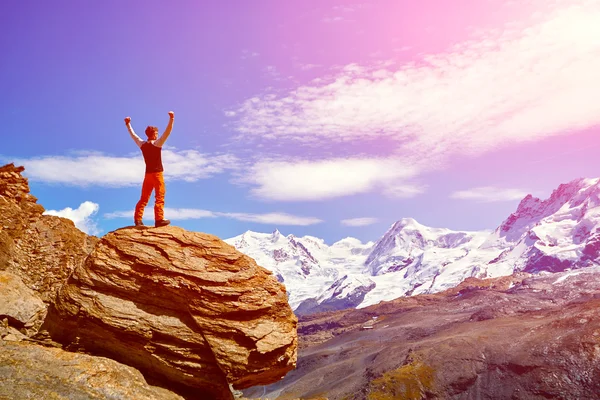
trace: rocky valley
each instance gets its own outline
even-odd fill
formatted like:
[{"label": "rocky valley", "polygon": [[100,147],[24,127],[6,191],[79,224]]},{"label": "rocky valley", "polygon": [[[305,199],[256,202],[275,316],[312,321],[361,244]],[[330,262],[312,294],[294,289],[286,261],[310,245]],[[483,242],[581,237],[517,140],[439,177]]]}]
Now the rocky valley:
[{"label": "rocky valley", "polygon": [[276,399],[318,398],[339,399],[596,399],[600,396],[600,268],[594,267],[574,272],[550,273],[538,276],[522,273],[506,277],[482,280],[471,277],[455,288],[437,294],[406,297],[357,310],[349,310],[311,315],[300,318],[299,329],[300,345],[298,366],[281,381],[270,386],[253,388],[245,392],[248,397]]}]

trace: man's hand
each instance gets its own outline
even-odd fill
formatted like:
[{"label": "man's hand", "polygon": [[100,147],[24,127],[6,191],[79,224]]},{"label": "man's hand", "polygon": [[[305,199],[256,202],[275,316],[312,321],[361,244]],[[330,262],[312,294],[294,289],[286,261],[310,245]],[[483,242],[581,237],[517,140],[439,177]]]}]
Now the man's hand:
[{"label": "man's hand", "polygon": [[128,125],[130,123],[131,119],[130,117],[126,117],[124,120],[126,125]]},{"label": "man's hand", "polygon": [[168,113],[170,117],[170,119],[174,119],[174,113],[173,111],[169,111]]}]

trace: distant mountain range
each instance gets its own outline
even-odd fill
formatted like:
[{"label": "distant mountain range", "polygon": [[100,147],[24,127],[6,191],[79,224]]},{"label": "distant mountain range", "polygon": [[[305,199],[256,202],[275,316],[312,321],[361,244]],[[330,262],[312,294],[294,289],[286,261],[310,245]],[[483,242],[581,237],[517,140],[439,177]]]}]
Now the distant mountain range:
[{"label": "distant mountain range", "polygon": [[546,201],[528,195],[520,203],[515,211],[493,231],[453,231],[448,229],[427,227],[410,218],[404,218],[398,221],[376,242],[363,243],[356,238],[345,238],[329,246],[321,239],[312,236],[296,237],[292,235],[284,236],[277,230],[270,234],[249,231],[225,241],[253,258],[258,264],[272,271],[287,288],[290,304],[297,314],[348,308],[359,308],[404,296],[438,292],[457,285],[468,277],[485,278],[509,275],[517,271],[537,273],[544,271],[555,272],[595,265],[600,255],[600,178],[592,179],[578,179],[559,186]]}]

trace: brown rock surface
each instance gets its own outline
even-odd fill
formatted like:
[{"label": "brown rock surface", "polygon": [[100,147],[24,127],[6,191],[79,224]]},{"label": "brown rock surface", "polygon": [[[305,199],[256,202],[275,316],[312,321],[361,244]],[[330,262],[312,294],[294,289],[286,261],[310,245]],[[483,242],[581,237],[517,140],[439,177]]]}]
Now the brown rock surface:
[{"label": "brown rock surface", "polygon": [[20,329],[26,333],[35,333],[41,324],[46,314],[46,306],[38,296],[32,290],[25,286],[19,277],[13,274],[4,271],[0,271],[0,320],[5,319],[12,326]]},{"label": "brown rock surface", "polygon": [[286,399],[323,396],[331,399],[544,399],[600,399],[600,267],[591,267],[572,272],[534,276],[526,274],[489,280],[470,279],[457,287],[441,294],[403,298],[358,310],[350,310],[307,316],[301,319],[298,330],[301,340],[297,369],[288,374],[283,380],[267,387],[247,389],[244,394],[250,398],[262,397]]},{"label": "brown rock surface", "polygon": [[29,192],[28,179],[22,176],[23,168],[8,164],[0,168],[0,271],[5,270],[19,276],[28,287],[37,292],[44,302],[49,303],[59,288],[76,266],[81,264],[98,239],[79,231],[70,220],[55,216],[43,215],[44,209]]},{"label": "brown rock surface", "polygon": [[50,308],[45,324],[54,339],[72,348],[107,356],[137,368],[149,376],[169,383],[180,392],[195,398],[232,398],[227,383],[239,388],[275,382],[295,367],[297,346],[296,318],[288,305],[285,288],[265,269],[256,265],[254,261],[212,235],[190,232],[177,227],[169,227],[147,229],[125,228],[110,233],[103,237],[82,266],[77,268],[59,292],[55,305]]},{"label": "brown rock surface", "polygon": [[126,400],[152,399],[161,400],[182,400],[182,397],[165,389],[149,385],[140,372],[130,367],[109,359],[68,352],[55,348],[48,348],[23,342],[13,343],[0,340],[0,399],[103,399]]}]

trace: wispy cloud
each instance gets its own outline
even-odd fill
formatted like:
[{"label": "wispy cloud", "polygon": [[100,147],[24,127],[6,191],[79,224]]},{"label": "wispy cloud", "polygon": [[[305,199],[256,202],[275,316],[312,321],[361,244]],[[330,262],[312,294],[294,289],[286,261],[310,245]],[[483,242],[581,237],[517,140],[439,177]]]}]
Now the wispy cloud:
[{"label": "wispy cloud", "polygon": [[370,6],[370,3],[358,3],[354,4],[338,5],[332,7],[332,11],[333,15],[322,18],[322,22],[328,23],[345,22],[354,22],[354,20],[349,19],[347,16],[352,13],[359,11]]},{"label": "wispy cloud", "polygon": [[240,58],[243,60],[255,58],[260,56],[260,53],[246,49],[243,49]]},{"label": "wispy cloud", "polygon": [[346,226],[357,227],[371,225],[377,222],[377,218],[365,217],[361,217],[363,218],[357,218],[347,219],[341,220],[341,224]]},{"label": "wispy cloud", "polygon": [[341,5],[337,5],[332,7],[332,11],[350,13],[354,12],[359,11],[362,9],[367,8],[371,6],[371,4],[366,2],[364,3],[347,4]]},{"label": "wispy cloud", "polygon": [[276,66],[272,65],[267,65],[264,69],[264,75],[268,77],[273,79],[277,81],[282,79],[281,73],[278,70]]},{"label": "wispy cloud", "polygon": [[306,64],[298,63],[300,64],[296,64],[301,70],[306,71],[322,67],[323,66],[319,64],[305,63]]},{"label": "wispy cloud", "polygon": [[96,222],[93,218],[99,210],[99,205],[90,201],[85,201],[76,209],[74,209],[67,207],[61,210],[46,210],[43,214],[63,217],[69,219],[74,222],[75,226],[82,231],[91,235],[98,235],[100,232]]},{"label": "wispy cloud", "polygon": [[270,200],[289,201],[324,200],[349,195],[364,193],[377,189],[385,191],[388,186],[400,187],[403,181],[416,175],[418,171],[417,167],[401,161],[385,158],[337,158],[335,159],[284,161],[260,161],[247,169],[237,182],[253,186],[251,193],[258,198]]},{"label": "wispy cloud", "polygon": [[[217,218],[219,217],[233,219],[246,222],[275,225],[292,225],[303,226],[314,225],[323,221],[318,218],[312,217],[298,216],[286,213],[278,212],[266,213],[262,214],[252,213],[216,212],[200,209],[170,208],[164,208],[165,218],[172,220],[184,220],[208,218]],[[133,218],[133,210],[128,211],[119,211],[103,214],[106,219],[122,218]],[[144,214],[153,218],[153,208],[149,207],[144,210]]]},{"label": "wispy cloud", "polygon": [[322,22],[329,23],[334,23],[338,22],[347,21],[344,17],[340,16],[329,16],[331,17],[326,17],[322,19]]},{"label": "wispy cloud", "polygon": [[304,226],[313,225],[322,222],[322,220],[314,217],[307,217],[297,216],[285,213],[272,213],[260,214],[238,213],[218,213],[218,215],[228,218],[239,220],[241,221],[275,225],[295,225]]},{"label": "wispy cloud", "polygon": [[[214,218],[218,216],[211,211],[199,209],[177,208],[169,208],[167,207],[164,209],[165,215],[168,219],[177,220],[199,219],[206,218]],[[119,218],[129,218],[133,219],[134,210],[128,211],[117,211],[104,214],[104,218],[110,219]],[[144,210],[144,214],[153,218],[153,207],[148,207]]]},{"label": "wispy cloud", "polygon": [[453,47],[446,52],[424,56],[421,60],[394,67],[376,68],[355,64],[349,65],[335,76],[300,87],[282,96],[258,96],[243,102],[234,115],[237,130],[243,134],[266,138],[318,143],[346,140],[369,140],[386,137],[397,141],[400,155],[421,159],[442,160],[457,154],[479,155],[491,150],[521,142],[540,140],[549,136],[600,124],[600,110],[597,95],[600,78],[600,1],[572,1],[543,16],[533,25],[517,29],[513,26],[486,34]]},{"label": "wispy cloud", "polygon": [[525,191],[519,189],[501,188],[490,186],[486,186],[484,187],[478,187],[455,192],[450,195],[451,198],[480,201],[483,202],[498,202],[519,200],[525,197],[528,193]]},{"label": "wispy cloud", "polygon": [[[25,166],[25,174],[30,178],[37,181],[75,186],[87,186],[91,185],[109,187],[118,187],[139,185],[144,175],[144,162],[141,154],[128,157],[119,157],[95,153],[79,153],[69,156],[54,156],[50,155],[25,159],[12,159],[15,163]],[[164,149],[162,157],[165,168],[165,177],[171,180],[181,180],[191,182],[211,177],[220,173],[237,168],[238,159],[231,155],[206,155],[194,150],[177,151]]]},{"label": "wispy cloud", "polygon": [[427,186],[423,185],[397,184],[392,184],[384,188],[383,193],[389,197],[402,198],[411,198],[423,193],[426,191]]}]

